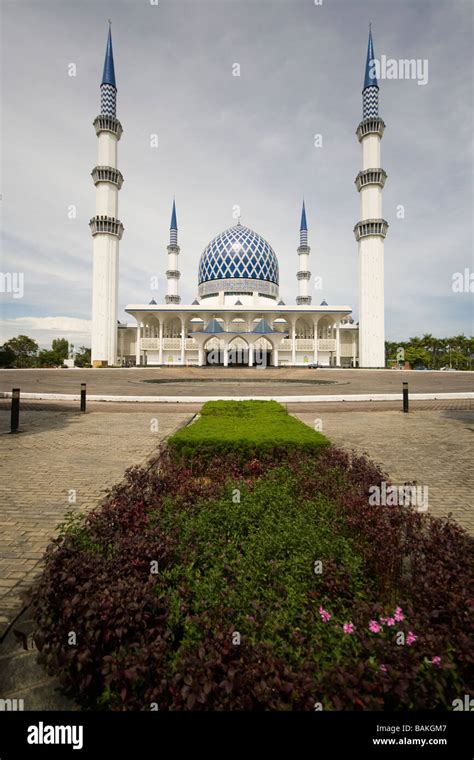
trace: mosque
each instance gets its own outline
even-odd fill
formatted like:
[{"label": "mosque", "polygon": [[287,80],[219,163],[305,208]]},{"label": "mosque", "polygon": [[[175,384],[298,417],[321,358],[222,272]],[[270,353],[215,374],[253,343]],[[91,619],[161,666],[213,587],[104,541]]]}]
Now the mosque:
[{"label": "mosque", "polygon": [[93,245],[92,367],[119,365],[163,366],[204,365],[277,367],[298,366],[385,367],[384,328],[384,241],[389,224],[382,218],[382,193],[387,174],[380,166],[380,145],[385,126],[378,113],[378,84],[374,72],[374,53],[371,30],[369,35],[363,92],[363,115],[356,133],[362,149],[362,169],[354,180],[360,196],[360,220],[354,227],[359,259],[359,324],[354,324],[349,305],[312,305],[307,216],[303,200],[299,234],[297,282],[297,295],[294,304],[287,304],[280,298],[278,260],[275,251],[260,234],[239,222],[214,237],[202,252],[197,269],[198,283],[196,298],[189,304],[183,304],[179,295],[180,259],[176,205],[173,200],[168,248],[167,293],[164,303],[129,304],[124,311],[135,320],[132,324],[118,321],[119,243],[125,230],[118,216],[118,196],[124,178],[117,166],[117,147],[123,130],[116,114],[116,85],[111,33],[110,27],[101,86],[101,110],[94,123],[98,141],[98,163],[92,171],[96,192],[96,214],[90,221]]}]

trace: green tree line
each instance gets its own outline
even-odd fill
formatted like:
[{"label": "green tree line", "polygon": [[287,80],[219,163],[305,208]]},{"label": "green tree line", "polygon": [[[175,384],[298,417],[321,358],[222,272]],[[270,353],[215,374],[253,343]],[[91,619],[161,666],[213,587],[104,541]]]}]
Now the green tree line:
[{"label": "green tree line", "polygon": [[[39,349],[38,343],[33,339],[24,335],[20,335],[5,342],[0,348],[0,367],[28,368],[61,367],[69,354],[69,341],[64,338],[53,339],[51,349]],[[90,366],[91,352],[89,348],[81,346],[74,356],[74,366],[83,367]]]},{"label": "green tree line", "polygon": [[[459,370],[472,370],[474,355],[474,338],[463,335],[459,335],[447,338],[437,338],[431,334],[426,334],[421,337],[413,337],[406,341],[395,342],[385,341],[387,363],[398,363],[402,365],[404,361],[409,362],[412,367],[423,365],[430,369],[440,369],[444,367],[449,367]],[[403,353],[399,350],[403,348]]]}]

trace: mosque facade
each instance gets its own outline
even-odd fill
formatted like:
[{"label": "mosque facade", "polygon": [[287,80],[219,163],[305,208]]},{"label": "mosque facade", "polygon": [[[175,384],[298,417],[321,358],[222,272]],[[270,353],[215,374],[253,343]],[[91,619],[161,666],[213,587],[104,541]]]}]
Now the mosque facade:
[{"label": "mosque facade", "polygon": [[197,268],[198,279],[196,296],[190,304],[183,303],[179,292],[180,256],[176,204],[173,200],[167,255],[167,292],[164,303],[129,304],[124,311],[135,321],[127,323],[118,321],[119,243],[125,230],[118,216],[118,197],[124,180],[117,163],[118,143],[123,132],[116,113],[117,92],[111,33],[109,29],[101,88],[101,110],[94,122],[98,143],[98,162],[92,172],[96,193],[96,214],[90,221],[93,245],[92,362],[94,367],[121,365],[174,366],[206,365],[278,367],[287,366],[385,367],[384,326],[384,280],[383,275],[384,241],[388,226],[382,215],[382,191],[387,174],[380,167],[380,144],[385,125],[378,113],[378,84],[372,69],[374,56],[371,31],[369,35],[363,94],[363,116],[356,133],[362,148],[362,169],[354,180],[360,196],[360,220],[354,228],[359,258],[359,323],[355,325],[350,305],[312,304],[309,237],[306,210],[303,200],[297,251],[297,295],[293,304],[284,303],[279,294],[279,268],[277,255],[266,239],[239,221],[214,237],[201,254]]}]

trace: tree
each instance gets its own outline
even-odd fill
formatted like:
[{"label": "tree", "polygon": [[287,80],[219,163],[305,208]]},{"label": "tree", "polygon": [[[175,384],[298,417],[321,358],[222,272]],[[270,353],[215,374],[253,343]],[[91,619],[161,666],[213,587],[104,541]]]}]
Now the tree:
[{"label": "tree", "polygon": [[466,356],[456,348],[451,352],[451,362],[455,369],[467,369],[467,364],[468,360]]},{"label": "tree", "polygon": [[428,366],[434,369],[436,357],[436,340],[432,334],[424,334],[422,337],[420,342],[424,349],[429,353],[429,357]]},{"label": "tree", "polygon": [[74,364],[78,367],[89,367],[91,363],[91,349],[84,346],[81,346],[76,354]]},{"label": "tree", "polygon": [[9,367],[13,365],[15,359],[15,355],[12,349],[6,345],[0,346],[0,367],[4,368]]},{"label": "tree", "polygon": [[59,355],[57,351],[50,349],[46,349],[39,352],[38,361],[38,365],[41,367],[55,367],[63,365],[63,358]]},{"label": "tree", "polygon": [[385,345],[386,359],[389,360],[395,360],[396,358],[396,354],[397,350],[400,345],[399,343],[389,341],[385,341]]},{"label": "tree", "polygon": [[35,361],[38,351],[38,346],[37,342],[25,335],[20,335],[11,339],[4,344],[3,349],[9,349],[13,352],[14,356],[13,362],[15,367],[22,368],[34,366],[36,362]]},{"label": "tree", "polygon": [[63,361],[68,358],[69,350],[69,344],[67,339],[63,338],[53,339],[52,344],[52,351],[56,353],[58,357],[60,357]]},{"label": "tree", "polygon": [[423,347],[419,346],[408,346],[405,350],[405,359],[409,362],[412,367],[421,364],[429,367],[430,361],[430,356],[428,352]]}]

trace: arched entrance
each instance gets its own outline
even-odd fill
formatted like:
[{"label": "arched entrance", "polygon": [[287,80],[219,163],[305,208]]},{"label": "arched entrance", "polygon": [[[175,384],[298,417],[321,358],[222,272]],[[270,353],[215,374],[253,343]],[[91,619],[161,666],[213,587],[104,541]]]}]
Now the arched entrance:
[{"label": "arched entrance", "polygon": [[272,354],[273,346],[267,338],[263,336],[257,340],[254,345],[253,360],[253,365],[257,367],[267,367],[272,365]]},{"label": "arched entrance", "polygon": [[239,335],[230,341],[228,348],[228,366],[248,366],[249,360],[249,346],[246,340]]},{"label": "arched entrance", "polygon": [[224,361],[223,356],[224,350],[223,346],[224,346],[223,342],[216,337],[212,337],[206,341],[203,347],[204,355],[204,365],[218,366],[223,365]]}]

